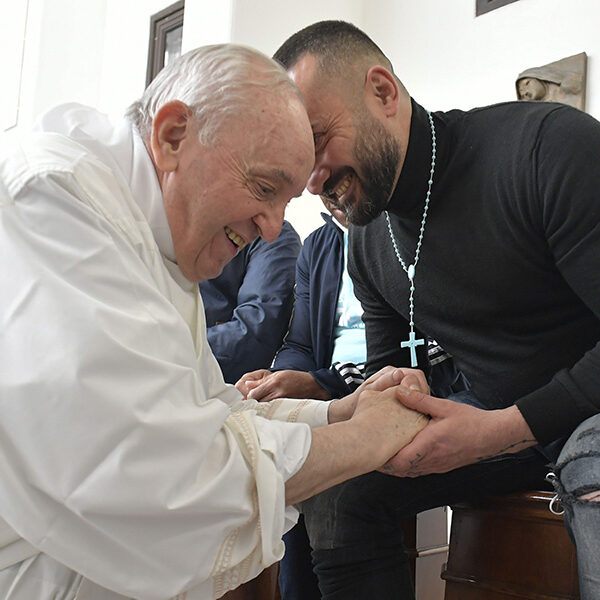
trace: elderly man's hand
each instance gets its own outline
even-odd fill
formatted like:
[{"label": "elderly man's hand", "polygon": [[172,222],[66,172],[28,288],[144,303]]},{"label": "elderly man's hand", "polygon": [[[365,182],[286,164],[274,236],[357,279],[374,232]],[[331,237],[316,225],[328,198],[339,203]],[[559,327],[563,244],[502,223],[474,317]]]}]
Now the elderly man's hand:
[{"label": "elderly man's hand", "polygon": [[382,472],[404,477],[415,477],[432,473],[442,473],[503,454],[515,453],[537,443],[531,431],[516,406],[498,410],[485,410],[449,400],[436,398],[416,389],[401,386],[398,393],[399,400],[407,407],[431,416],[427,426],[404,448],[383,467]]},{"label": "elderly man's hand", "polygon": [[[404,406],[399,400],[402,395],[403,386],[396,383],[406,378],[405,385],[418,386],[419,377],[416,373],[403,374],[401,369],[390,368],[369,383],[372,387],[359,393],[354,403],[356,407],[349,419],[326,426],[313,429],[310,452],[301,469],[286,482],[286,503],[294,504],[340,482],[381,467],[403,447],[410,442],[419,431],[426,427],[428,419],[425,415]],[[382,386],[383,391],[374,388]]]},{"label": "elderly man's hand", "polygon": [[428,424],[428,417],[419,412],[406,407],[399,401],[403,388],[402,384],[382,390],[368,389],[360,393],[351,422],[360,424],[362,433],[365,437],[374,436],[368,439],[378,439],[381,446],[381,466],[392,456],[411,441]]},{"label": "elderly man's hand", "polygon": [[376,391],[382,391],[392,386],[401,385],[421,390],[428,393],[429,389],[425,375],[422,371],[415,369],[386,366],[371,376],[352,393],[340,399],[334,400],[330,405],[328,414],[329,416],[329,423],[333,423],[349,419],[353,414],[359,397],[361,393],[367,390]]},{"label": "elderly man's hand", "polygon": [[258,370],[244,375],[236,384],[236,388],[242,392],[247,398],[259,401],[269,401],[280,397],[295,398],[306,398],[326,400],[330,398],[329,393],[317,383],[315,379],[307,372],[291,370],[285,370],[273,372],[266,370]]},{"label": "elderly man's hand", "polygon": [[243,395],[246,399],[250,390],[259,385],[273,373],[266,369],[259,369],[245,374],[236,382],[235,386]]}]

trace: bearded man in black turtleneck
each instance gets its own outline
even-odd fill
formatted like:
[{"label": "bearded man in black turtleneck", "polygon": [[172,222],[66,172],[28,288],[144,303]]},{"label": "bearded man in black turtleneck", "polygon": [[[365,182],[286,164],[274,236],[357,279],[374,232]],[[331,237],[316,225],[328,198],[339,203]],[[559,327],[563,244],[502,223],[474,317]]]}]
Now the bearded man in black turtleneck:
[{"label": "bearded man in black turtleneck", "polygon": [[302,504],[323,598],[412,598],[400,530],[400,518],[438,506],[482,498],[490,494],[543,487],[549,461],[568,466],[574,476],[557,483],[566,511],[566,520],[577,544],[582,598],[600,598],[598,584],[593,583],[600,540],[600,504],[593,499],[600,486],[600,460],[582,469],[581,457],[600,445],[600,226],[600,123],[582,112],[556,103],[510,102],[469,111],[429,112],[410,97],[377,44],[349,23],[330,21],[309,26],[287,40],[274,56],[286,67],[304,96],[315,140],[315,164],[307,188],[342,209],[354,226],[350,228],[350,269],[356,294],[363,304],[368,350],[368,374],[385,365],[418,366],[427,372],[425,336],[433,337],[449,352],[472,385],[472,394],[450,399],[433,398],[424,390],[407,390],[401,402],[432,417],[428,425],[380,471],[350,480]]}]

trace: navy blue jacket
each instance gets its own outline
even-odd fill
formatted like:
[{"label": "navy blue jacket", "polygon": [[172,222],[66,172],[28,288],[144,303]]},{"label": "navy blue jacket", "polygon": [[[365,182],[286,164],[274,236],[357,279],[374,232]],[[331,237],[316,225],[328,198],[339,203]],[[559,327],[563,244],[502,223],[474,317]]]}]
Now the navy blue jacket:
[{"label": "navy blue jacket", "polygon": [[284,221],[280,235],[274,242],[268,243],[259,238],[242,249],[217,278],[199,283],[206,314],[208,340],[212,350],[220,365],[226,382],[234,383],[246,372],[270,366],[288,328],[293,305],[293,294],[296,260],[301,247],[300,238],[292,226]]},{"label": "navy blue jacket", "polygon": [[343,270],[343,231],[334,224],[331,216],[322,213],[325,224],[310,234],[305,240],[296,265],[295,305],[289,331],[280,350],[276,355],[273,365],[273,370],[281,370],[288,369],[309,372],[319,384],[334,397],[339,397],[349,394],[355,386],[348,385],[341,374],[335,369],[331,368],[335,337],[335,318],[339,292]]}]

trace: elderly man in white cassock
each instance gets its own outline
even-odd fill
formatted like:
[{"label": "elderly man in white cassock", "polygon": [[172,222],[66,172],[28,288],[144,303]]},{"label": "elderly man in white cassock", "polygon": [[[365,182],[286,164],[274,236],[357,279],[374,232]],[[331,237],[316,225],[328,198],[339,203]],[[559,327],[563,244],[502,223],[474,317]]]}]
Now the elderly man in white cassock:
[{"label": "elderly man in white cassock", "polygon": [[426,418],[403,407],[396,398],[399,385],[425,386],[421,373],[389,369],[376,376],[361,393],[330,402],[282,399],[259,405],[225,383],[208,345],[197,281],[216,276],[238,250],[259,236],[270,242],[278,236],[287,202],[301,193],[313,165],[314,149],[310,125],[299,93],[280,67],[258,52],[238,46],[224,45],[195,49],[165,69],[117,126],[97,111],[78,105],[60,106],[41,118],[35,132],[0,144],[0,518],[0,597],[5,600],[216,599],[282,557],[282,536],[296,521],[295,504],[328,487],[381,466],[405,444]]}]

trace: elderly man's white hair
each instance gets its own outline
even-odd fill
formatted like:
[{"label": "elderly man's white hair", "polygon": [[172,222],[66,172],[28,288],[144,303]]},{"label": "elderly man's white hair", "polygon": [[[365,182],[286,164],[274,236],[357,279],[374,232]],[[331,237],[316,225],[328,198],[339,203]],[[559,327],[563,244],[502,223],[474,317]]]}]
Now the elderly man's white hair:
[{"label": "elderly man's white hair", "polygon": [[257,97],[257,91],[261,90],[284,96],[294,95],[302,101],[300,93],[283,68],[275,61],[253,48],[234,44],[219,44],[201,47],[186,53],[162,69],[145,91],[141,99],[133,103],[127,110],[126,115],[137,127],[145,140],[150,135],[153,119],[160,108],[170,101],[179,100],[190,107],[199,126],[200,140],[205,146],[215,143],[218,130],[227,118],[260,109],[260,101]]}]

